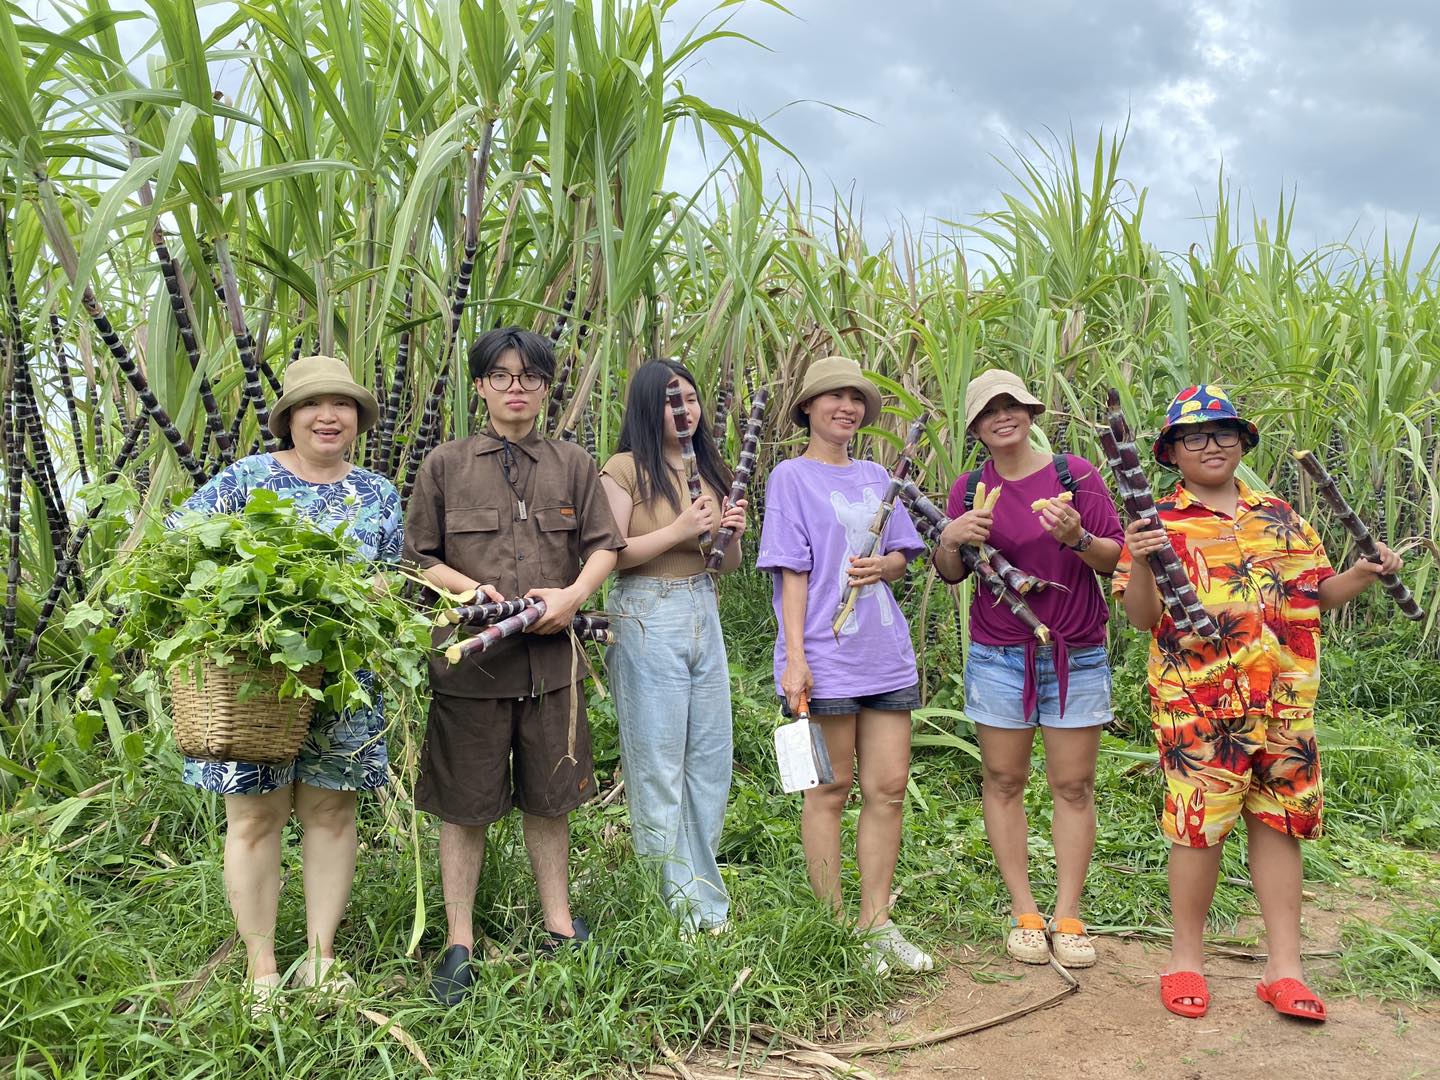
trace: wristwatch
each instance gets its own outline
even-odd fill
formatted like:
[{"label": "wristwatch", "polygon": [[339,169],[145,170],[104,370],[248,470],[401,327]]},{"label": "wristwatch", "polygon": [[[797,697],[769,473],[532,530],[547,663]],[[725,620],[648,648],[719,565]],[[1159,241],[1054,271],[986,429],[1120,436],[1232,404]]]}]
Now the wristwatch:
[{"label": "wristwatch", "polygon": [[1078,553],[1084,553],[1091,545],[1095,537],[1089,530],[1082,530],[1082,534],[1078,541],[1072,545],[1068,545],[1070,549]]}]

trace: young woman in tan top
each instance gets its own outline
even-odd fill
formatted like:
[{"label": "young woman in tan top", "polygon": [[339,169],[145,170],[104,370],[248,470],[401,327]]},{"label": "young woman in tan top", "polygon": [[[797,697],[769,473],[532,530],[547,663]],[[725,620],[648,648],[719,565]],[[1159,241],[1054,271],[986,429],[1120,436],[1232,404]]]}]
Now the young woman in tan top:
[{"label": "young woman in tan top", "polygon": [[[627,545],[617,562],[620,578],[608,597],[617,641],[606,656],[619,722],[622,766],[635,850],[656,863],[665,900],[689,929],[720,930],[727,924],[729,899],[716,859],[731,778],[732,734],[728,666],[712,578],[707,572],[699,538],[726,525],[736,531],[721,571],[733,570],[740,562],[739,538],[745,528],[745,500],[729,507],[723,497],[731,482],[707,426],[693,376],[679,362],[656,360],[644,364],[632,378],[616,454],[603,466],[601,483]],[[691,503],[673,416],[666,400],[666,385],[678,375],[688,415],[704,494]]]}]

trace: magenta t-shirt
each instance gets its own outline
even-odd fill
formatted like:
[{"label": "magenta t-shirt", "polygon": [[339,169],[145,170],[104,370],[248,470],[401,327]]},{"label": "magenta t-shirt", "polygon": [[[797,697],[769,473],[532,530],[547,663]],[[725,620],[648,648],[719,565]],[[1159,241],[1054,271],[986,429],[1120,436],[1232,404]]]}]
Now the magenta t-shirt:
[{"label": "magenta t-shirt", "polygon": [[[1093,572],[1076,553],[1062,546],[1044,530],[1038,513],[1029,509],[1035,500],[1058,495],[1065,490],[1052,463],[1020,480],[1002,480],[991,461],[984,463],[980,478],[990,490],[999,482],[1004,488],[994,510],[994,525],[988,541],[1021,570],[1066,587],[1067,591],[1051,588],[1030,591],[1024,599],[1041,622],[1070,647],[1103,644],[1108,605]],[[1081,457],[1066,455],[1076,488],[1072,505],[1080,514],[1083,526],[1096,536],[1123,543],[1123,531],[1110,493],[1096,467]],[[991,646],[1028,644],[1034,641],[1031,631],[1003,605],[997,605],[988,590],[976,589],[971,607],[970,633],[972,640]],[[963,514],[966,477],[963,473],[951,489],[946,514],[955,519]]]},{"label": "magenta t-shirt", "polygon": [[[757,567],[774,573],[773,604],[779,628],[773,664],[777,693],[786,655],[780,570],[809,572],[804,641],[806,657],[814,679],[812,698],[854,697],[906,689],[919,680],[908,625],[888,584],[882,582],[862,588],[853,613],[836,637],[831,625],[842,601],[850,556],[859,554],[890,477],[885,469],[872,461],[855,460],[840,467],[800,457],[778,463],[768,477]],[[905,509],[897,501],[877,553],[904,552],[908,562],[924,553],[925,547]]]}]

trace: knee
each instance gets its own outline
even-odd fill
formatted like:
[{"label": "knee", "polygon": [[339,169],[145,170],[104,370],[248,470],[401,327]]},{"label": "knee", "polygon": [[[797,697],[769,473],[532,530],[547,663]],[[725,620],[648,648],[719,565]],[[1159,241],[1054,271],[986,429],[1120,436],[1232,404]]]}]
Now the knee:
[{"label": "knee", "polygon": [[1077,777],[1049,777],[1049,784],[1054,800],[1075,809],[1087,809],[1093,804],[1094,790],[1094,778],[1091,774]]},{"label": "knee", "polygon": [[893,775],[876,777],[868,780],[862,774],[861,789],[864,805],[868,807],[903,807],[907,788],[907,772]]},{"label": "knee", "polygon": [[853,774],[848,772],[842,775],[837,769],[835,782],[828,784],[822,784],[805,792],[806,806],[824,812],[840,813],[848,799],[853,784]]},{"label": "knee", "polygon": [[231,808],[227,816],[227,834],[230,839],[248,846],[258,845],[274,838],[280,833],[289,817],[289,806],[264,805],[246,806],[242,805],[238,808]]},{"label": "knee", "polygon": [[985,793],[1004,801],[1017,801],[1022,798],[1028,781],[1028,772],[1008,772],[986,769],[983,780]]},{"label": "knee", "polygon": [[355,827],[356,801],[353,793],[335,791],[308,800],[297,808],[299,818],[306,831],[334,836],[343,836]]}]

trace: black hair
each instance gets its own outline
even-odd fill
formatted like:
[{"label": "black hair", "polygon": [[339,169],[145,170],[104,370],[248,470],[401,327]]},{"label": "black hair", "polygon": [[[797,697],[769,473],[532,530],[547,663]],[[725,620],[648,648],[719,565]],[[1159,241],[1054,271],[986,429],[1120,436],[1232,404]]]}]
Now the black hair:
[{"label": "black hair", "polygon": [[[698,390],[698,384],[689,370],[676,360],[653,359],[645,363],[631,376],[626,405],[617,444],[617,452],[630,452],[634,455],[640,500],[647,501],[659,494],[678,512],[681,505],[678,490],[664,456],[665,413],[669,408],[666,395],[667,384],[677,376]],[[702,398],[700,418],[693,433],[692,441],[701,477],[722,497],[728,493],[732,477],[721,459],[710,432]]]},{"label": "black hair", "polygon": [[553,345],[548,338],[516,326],[509,326],[488,331],[475,341],[468,353],[468,369],[472,380],[485,376],[509,350],[515,350],[525,371],[533,371],[541,375],[547,384],[553,383],[556,366]]}]

